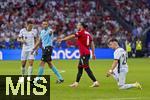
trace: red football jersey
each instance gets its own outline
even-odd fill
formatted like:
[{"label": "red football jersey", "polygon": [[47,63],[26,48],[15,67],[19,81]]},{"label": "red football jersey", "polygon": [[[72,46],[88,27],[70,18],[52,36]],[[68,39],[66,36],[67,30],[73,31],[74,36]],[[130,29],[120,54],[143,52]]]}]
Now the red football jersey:
[{"label": "red football jersey", "polygon": [[82,30],[78,31],[76,34],[75,32],[75,36],[78,38],[78,42],[77,40],[79,51],[81,56],[90,54],[90,49],[89,49],[92,39],[92,35],[91,37],[90,33],[85,30]]}]

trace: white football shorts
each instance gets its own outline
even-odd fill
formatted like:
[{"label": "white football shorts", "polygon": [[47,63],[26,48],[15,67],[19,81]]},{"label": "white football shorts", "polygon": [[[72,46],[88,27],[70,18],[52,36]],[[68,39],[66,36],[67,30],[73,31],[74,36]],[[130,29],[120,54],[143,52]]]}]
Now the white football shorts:
[{"label": "white football shorts", "polygon": [[21,55],[21,61],[26,60],[34,60],[35,58],[35,53],[31,54],[31,51],[26,51],[22,50]]}]

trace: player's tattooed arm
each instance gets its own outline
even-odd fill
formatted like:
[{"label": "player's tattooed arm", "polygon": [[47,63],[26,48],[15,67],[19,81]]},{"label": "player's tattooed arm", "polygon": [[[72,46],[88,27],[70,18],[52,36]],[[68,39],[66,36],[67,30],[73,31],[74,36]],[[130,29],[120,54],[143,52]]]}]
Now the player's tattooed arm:
[{"label": "player's tattooed arm", "polygon": [[38,45],[36,48],[35,46],[35,50],[34,49],[33,47],[33,49],[35,53],[36,55],[39,47],[39,44],[38,41],[39,43],[40,39],[38,35],[36,35],[38,36],[34,38],[35,45],[36,46],[37,43]]},{"label": "player's tattooed arm", "polygon": [[38,48],[40,44],[41,40],[42,39],[38,38],[36,43],[33,49],[34,50],[38,49]]},{"label": "player's tattooed arm", "polygon": [[31,53],[32,54],[36,51],[38,50],[39,46],[41,41],[39,37],[36,41],[37,41]]},{"label": "player's tattooed arm", "polygon": [[118,62],[117,58],[116,60],[115,58],[112,64],[112,66],[110,70],[114,70],[117,66]]},{"label": "player's tattooed arm", "polygon": [[96,59],[95,52],[95,45],[93,41],[91,43],[92,55],[92,59]]},{"label": "player's tattooed arm", "polygon": [[113,75],[113,70],[117,67],[118,61],[119,60],[115,59],[114,60],[111,67],[108,71],[107,73],[107,77],[109,77],[112,73]]}]

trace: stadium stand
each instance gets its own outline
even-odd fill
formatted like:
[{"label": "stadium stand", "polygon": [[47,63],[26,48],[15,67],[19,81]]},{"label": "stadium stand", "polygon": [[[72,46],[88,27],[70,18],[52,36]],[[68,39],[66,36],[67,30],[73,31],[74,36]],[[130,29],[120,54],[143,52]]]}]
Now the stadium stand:
[{"label": "stadium stand", "polygon": [[[40,32],[41,28],[41,22],[45,19],[49,20],[49,23],[52,28],[55,29],[55,40],[58,38],[62,38],[67,35],[77,32],[75,26],[77,22],[82,21],[86,22],[88,26],[88,30],[93,34],[93,38],[96,45],[96,47],[104,48],[107,47],[106,43],[109,38],[116,37],[120,42],[121,46],[125,48],[125,41],[131,42],[133,48],[135,48],[137,38],[142,40],[144,48],[148,48],[150,44],[148,37],[143,39],[144,35],[149,35],[149,30],[143,34],[144,31],[150,27],[150,4],[149,0],[91,0],[63,0],[59,1],[55,0],[51,1],[52,0],[1,0],[0,5],[0,48],[10,49],[21,48],[21,44],[16,41],[17,35],[19,34],[19,30],[24,27],[26,20],[32,20],[35,24],[35,26]],[[75,40],[64,42],[60,44],[54,41],[54,47],[60,48],[75,47],[77,46]]]}]

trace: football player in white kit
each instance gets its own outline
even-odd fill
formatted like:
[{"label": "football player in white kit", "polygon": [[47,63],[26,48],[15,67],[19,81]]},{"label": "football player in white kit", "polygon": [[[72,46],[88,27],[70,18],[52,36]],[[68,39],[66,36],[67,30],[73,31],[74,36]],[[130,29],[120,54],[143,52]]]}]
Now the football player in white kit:
[{"label": "football player in white kit", "polygon": [[135,87],[136,88],[142,89],[141,85],[137,82],[136,82],[132,84],[127,84],[125,83],[126,79],[126,76],[128,71],[127,58],[127,54],[125,50],[123,48],[119,47],[118,41],[115,39],[111,39],[110,41],[109,39],[108,45],[109,47],[115,50],[114,53],[114,60],[111,67],[107,73],[107,77],[111,76],[112,75],[117,82],[119,87],[119,89],[127,89]]},{"label": "football player in white kit", "polygon": [[[37,30],[35,29],[33,29],[33,23],[31,21],[27,21],[26,26],[25,28],[21,29],[17,40],[23,44],[22,49],[21,56],[22,70],[21,68],[22,75],[23,77],[26,73],[26,64],[27,60],[29,61],[28,74],[28,76],[31,76],[32,74],[33,69],[33,65],[35,57],[34,58],[35,54],[36,53],[32,54],[31,53],[31,52],[34,47],[36,40],[38,36],[37,34]],[[22,79],[19,81],[23,81]]]}]

